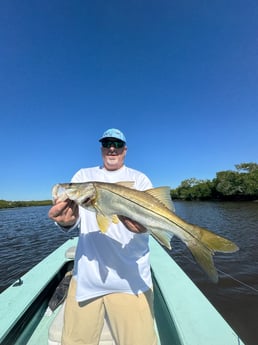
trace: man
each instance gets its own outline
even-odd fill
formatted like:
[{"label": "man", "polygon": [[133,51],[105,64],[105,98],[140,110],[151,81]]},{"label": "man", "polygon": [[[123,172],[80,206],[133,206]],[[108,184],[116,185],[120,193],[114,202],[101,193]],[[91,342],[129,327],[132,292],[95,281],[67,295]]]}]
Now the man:
[{"label": "man", "polygon": [[[80,232],[76,253],[73,277],[71,281],[66,304],[62,345],[98,345],[105,316],[108,318],[112,333],[117,345],[157,345],[157,340],[154,327],[152,283],[149,260],[148,234],[143,226],[126,218],[121,217],[122,222],[110,225],[108,231],[104,234],[99,230],[95,213],[79,207],[73,201],[69,200],[59,202],[57,199],[55,205],[49,210],[49,217],[53,220],[65,231],[73,229],[78,225]],[[126,138],[120,130],[112,128],[104,132],[103,136],[100,138],[103,166],[81,169],[72,177],[72,182],[81,182],[96,181],[116,183],[122,181],[135,181],[134,188],[144,190],[152,188],[151,182],[143,173],[125,166],[124,162],[127,151]]]}]

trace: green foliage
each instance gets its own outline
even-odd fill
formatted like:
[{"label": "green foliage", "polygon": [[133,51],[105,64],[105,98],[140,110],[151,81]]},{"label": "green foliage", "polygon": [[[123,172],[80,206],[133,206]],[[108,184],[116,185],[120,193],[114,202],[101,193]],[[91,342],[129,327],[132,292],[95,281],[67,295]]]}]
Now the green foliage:
[{"label": "green foliage", "polygon": [[25,207],[32,206],[42,206],[51,205],[52,203],[52,201],[51,200],[35,201],[12,201],[0,200],[0,209],[7,208]]},{"label": "green foliage", "polygon": [[235,166],[238,171],[241,171],[242,170],[246,172],[251,173],[258,170],[258,164],[251,162],[249,163],[243,163],[236,165]]},{"label": "green foliage", "polygon": [[[235,165],[236,171],[229,170],[217,172],[216,177],[212,181],[208,180],[199,180],[195,178],[190,178],[181,182],[180,186],[175,189],[171,189],[171,195],[172,199],[193,200],[254,200],[258,199],[258,164],[253,162],[248,163],[242,163]],[[16,207],[39,206],[52,205],[52,200],[35,201],[10,201],[0,200],[0,208],[12,208]]]},{"label": "green foliage", "polygon": [[182,181],[179,187],[171,191],[171,196],[173,199],[194,200],[207,200],[211,199],[230,200],[253,200],[258,199],[258,164],[254,163],[242,163],[235,166],[238,171],[230,171],[232,170],[217,172],[216,178],[211,181],[209,180],[197,180],[196,178],[192,178]]}]

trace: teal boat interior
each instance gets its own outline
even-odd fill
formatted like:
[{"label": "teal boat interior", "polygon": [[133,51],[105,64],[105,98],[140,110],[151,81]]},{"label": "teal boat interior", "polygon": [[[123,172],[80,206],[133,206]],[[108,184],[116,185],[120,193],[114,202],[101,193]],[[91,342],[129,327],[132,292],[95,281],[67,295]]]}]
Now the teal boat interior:
[{"label": "teal boat interior", "polygon": [[[155,321],[160,345],[216,345],[220,344],[235,345],[244,344],[239,337],[197,287],[160,245],[157,241],[150,237],[151,265],[154,287],[154,297]],[[25,274],[21,279],[0,294],[0,303],[1,307],[0,314],[0,345],[59,345],[61,336],[63,305],[59,306],[54,312],[50,312],[48,304],[57,287],[67,272],[73,268],[73,253],[77,243],[77,238],[69,240]],[[106,324],[105,324],[100,345],[116,345]]]}]

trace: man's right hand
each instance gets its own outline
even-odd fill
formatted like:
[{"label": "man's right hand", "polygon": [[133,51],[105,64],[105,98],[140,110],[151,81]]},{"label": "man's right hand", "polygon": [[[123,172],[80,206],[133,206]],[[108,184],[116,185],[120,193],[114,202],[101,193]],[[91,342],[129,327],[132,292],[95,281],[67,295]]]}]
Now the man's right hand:
[{"label": "man's right hand", "polygon": [[68,199],[64,201],[58,201],[58,199],[57,199],[54,204],[49,211],[48,215],[50,219],[51,219],[56,222],[61,226],[66,227],[72,227],[76,222],[78,218],[79,214],[79,209],[77,204],[73,201],[69,199]]}]

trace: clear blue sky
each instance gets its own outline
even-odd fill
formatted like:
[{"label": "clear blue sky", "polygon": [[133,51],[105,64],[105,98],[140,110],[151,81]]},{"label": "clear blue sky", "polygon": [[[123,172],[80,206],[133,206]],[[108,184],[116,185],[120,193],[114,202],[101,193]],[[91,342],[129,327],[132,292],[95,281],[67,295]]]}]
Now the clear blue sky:
[{"label": "clear blue sky", "polygon": [[126,164],[147,174],[155,186],[167,185],[176,188],[183,180],[193,177],[200,179],[213,179],[218,171],[235,169],[235,164],[258,161],[258,0],[250,1],[229,0],[225,1],[141,0],[120,1],[112,0],[81,1],[55,0],[3,0],[0,4],[0,144],[1,151],[0,180],[0,199],[11,200],[39,200],[51,198],[51,189],[54,183],[68,182],[76,171],[83,167],[99,165],[101,161],[98,139],[107,128],[116,127],[124,131],[128,141],[128,151]]}]

